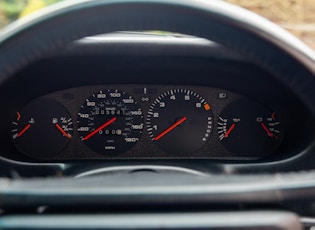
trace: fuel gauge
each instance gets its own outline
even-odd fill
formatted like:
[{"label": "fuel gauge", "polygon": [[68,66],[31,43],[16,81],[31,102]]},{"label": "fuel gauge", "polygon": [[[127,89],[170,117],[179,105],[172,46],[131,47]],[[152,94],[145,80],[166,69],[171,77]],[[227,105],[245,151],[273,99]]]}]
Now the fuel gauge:
[{"label": "fuel gauge", "polygon": [[217,125],[217,129],[218,137],[222,144],[231,152],[238,156],[249,157],[259,157],[267,155],[271,153],[279,146],[283,133],[281,124],[276,113],[270,110],[264,106],[258,103],[248,99],[240,99],[228,105],[221,113]]},{"label": "fuel gauge", "polygon": [[11,136],[14,143],[18,150],[27,155],[36,158],[45,158],[50,157],[59,153],[64,149],[72,138],[73,130],[73,124],[72,119],[66,108],[59,103],[51,99],[45,98],[40,98],[28,104],[20,111],[15,113],[15,118],[11,126]]}]

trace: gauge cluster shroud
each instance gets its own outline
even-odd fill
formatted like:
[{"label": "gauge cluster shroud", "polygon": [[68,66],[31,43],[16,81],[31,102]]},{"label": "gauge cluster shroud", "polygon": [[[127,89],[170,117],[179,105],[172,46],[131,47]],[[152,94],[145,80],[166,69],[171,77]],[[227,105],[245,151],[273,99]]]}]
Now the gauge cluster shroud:
[{"label": "gauge cluster shroud", "polygon": [[[13,118],[10,133],[14,148],[20,153],[36,159],[52,161],[56,160],[105,159],[233,159],[253,160],[265,157],[276,151],[285,135],[278,112],[267,107],[258,102],[231,91],[217,88],[196,86],[170,85],[98,85],[72,88],[44,95],[26,104],[13,114]],[[21,121],[17,121],[16,114],[21,116]],[[249,143],[248,148],[241,147]],[[40,143],[50,143],[44,146]],[[40,147],[47,146],[47,150]]]}]

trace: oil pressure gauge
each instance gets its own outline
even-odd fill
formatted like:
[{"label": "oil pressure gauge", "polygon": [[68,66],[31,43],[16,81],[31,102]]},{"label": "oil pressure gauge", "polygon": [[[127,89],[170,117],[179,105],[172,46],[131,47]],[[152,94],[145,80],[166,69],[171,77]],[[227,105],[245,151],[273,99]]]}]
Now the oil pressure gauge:
[{"label": "oil pressure gauge", "polygon": [[256,157],[270,154],[279,146],[283,133],[282,127],[276,112],[270,110],[264,106],[248,99],[240,99],[233,102],[226,107],[222,112],[219,117],[217,128],[218,137],[222,144],[231,152],[239,156]]}]

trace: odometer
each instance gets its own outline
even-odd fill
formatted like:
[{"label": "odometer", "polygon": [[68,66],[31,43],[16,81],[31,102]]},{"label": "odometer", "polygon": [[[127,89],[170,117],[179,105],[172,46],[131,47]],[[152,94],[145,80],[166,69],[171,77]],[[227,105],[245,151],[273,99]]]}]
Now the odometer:
[{"label": "odometer", "polygon": [[81,140],[93,151],[104,154],[117,154],[126,152],[138,142],[143,130],[143,116],[141,108],[135,100],[129,95],[127,93],[112,89],[100,91],[87,98],[81,108],[78,114],[78,118],[77,122],[78,126],[78,130]]}]

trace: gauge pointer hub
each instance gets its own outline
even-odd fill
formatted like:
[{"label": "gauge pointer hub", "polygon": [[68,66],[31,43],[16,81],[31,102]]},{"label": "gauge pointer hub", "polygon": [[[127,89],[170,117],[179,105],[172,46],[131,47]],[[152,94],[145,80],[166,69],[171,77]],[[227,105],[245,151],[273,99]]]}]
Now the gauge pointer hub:
[{"label": "gauge pointer hub", "polygon": [[153,139],[155,140],[153,141],[156,141],[160,139],[167,134],[183,123],[183,122],[187,120],[187,117],[184,117],[182,118],[176,122],[171,126],[165,130]]},{"label": "gauge pointer hub", "polygon": [[105,128],[117,120],[117,118],[115,117],[111,119],[102,125],[98,128],[96,129],[92,132],[83,138],[84,141],[88,140],[90,138],[96,134],[101,130]]}]

